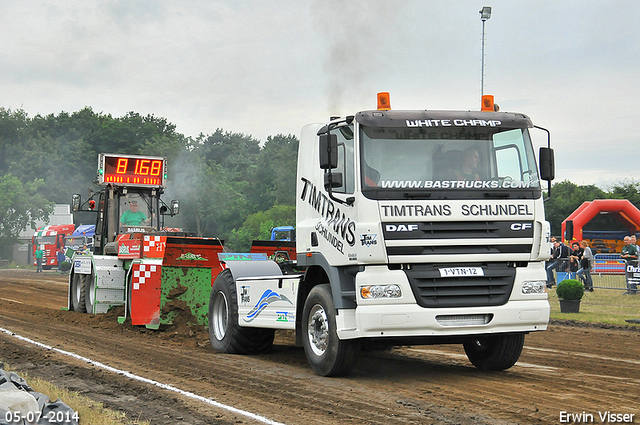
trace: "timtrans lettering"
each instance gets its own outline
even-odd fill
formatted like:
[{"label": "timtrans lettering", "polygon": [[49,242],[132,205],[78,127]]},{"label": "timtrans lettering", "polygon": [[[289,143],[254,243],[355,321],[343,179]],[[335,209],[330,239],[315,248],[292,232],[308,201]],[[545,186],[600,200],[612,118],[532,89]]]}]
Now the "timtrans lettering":
[{"label": "timtrans lettering", "polygon": [[[356,224],[320,190],[310,181],[303,177],[301,179],[304,183],[304,187],[302,188],[301,199],[309,203],[310,206],[317,211],[326,222],[324,228],[324,232],[329,229],[335,233],[350,246],[354,246],[356,241],[355,232],[356,228]],[[330,236],[324,234],[325,238]],[[331,242],[334,246],[337,244]]]},{"label": "timtrans lettering", "polygon": [[410,216],[408,217],[417,216],[451,216],[451,207],[448,205],[381,205],[385,217],[403,217]]}]

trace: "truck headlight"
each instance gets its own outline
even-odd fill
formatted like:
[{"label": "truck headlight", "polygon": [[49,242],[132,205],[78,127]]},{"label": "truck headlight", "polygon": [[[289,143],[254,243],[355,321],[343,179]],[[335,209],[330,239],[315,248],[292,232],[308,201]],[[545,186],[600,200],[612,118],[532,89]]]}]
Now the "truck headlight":
[{"label": "truck headlight", "polygon": [[395,284],[391,284],[387,285],[375,285],[361,286],[360,291],[361,297],[364,299],[370,299],[393,298],[400,298],[402,295],[399,285]]},{"label": "truck headlight", "polygon": [[533,294],[544,293],[546,289],[546,281],[525,281],[522,285],[522,294]]}]

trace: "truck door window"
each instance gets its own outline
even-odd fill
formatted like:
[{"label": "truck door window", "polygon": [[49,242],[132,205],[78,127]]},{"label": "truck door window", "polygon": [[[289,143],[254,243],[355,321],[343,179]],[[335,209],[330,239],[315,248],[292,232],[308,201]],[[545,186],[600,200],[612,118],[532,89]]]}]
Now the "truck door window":
[{"label": "truck door window", "polygon": [[530,184],[539,185],[537,170],[534,154],[528,139],[528,132],[523,132],[519,130],[511,130],[493,134],[493,140],[498,178],[511,178],[512,180]]},{"label": "truck door window", "polygon": [[350,194],[354,193],[355,185],[354,147],[353,126],[338,127],[330,132],[336,134],[338,143],[338,167],[333,171],[342,173],[343,179],[343,185],[333,189],[333,192],[339,193]]}]

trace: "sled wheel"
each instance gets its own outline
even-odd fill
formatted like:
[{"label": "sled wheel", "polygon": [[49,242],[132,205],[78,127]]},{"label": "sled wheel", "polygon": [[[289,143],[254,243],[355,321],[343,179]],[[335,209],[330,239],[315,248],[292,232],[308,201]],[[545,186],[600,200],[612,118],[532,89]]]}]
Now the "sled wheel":
[{"label": "sled wheel", "polygon": [[73,310],[82,313],[86,313],[85,294],[85,284],[84,275],[74,273],[71,282],[71,298],[72,306]]},{"label": "sled wheel", "polygon": [[304,306],[302,319],[303,333],[303,345],[308,360],[312,368],[319,376],[340,376],[348,374],[356,364],[360,348],[360,340],[338,340],[336,324],[336,312],[329,284],[320,284],[311,290]]},{"label": "sled wheel", "polygon": [[486,370],[498,371],[507,369],[513,366],[519,358],[523,348],[525,335],[523,334],[505,334],[474,338],[464,343],[463,346],[469,360],[477,369]]},{"label": "sled wheel", "polygon": [[209,307],[209,330],[210,342],[214,351],[231,354],[261,354],[269,351],[272,347],[275,333],[273,329],[248,328],[239,326],[238,317],[237,292],[234,280],[230,270],[226,269],[221,272],[216,279],[211,291]]}]

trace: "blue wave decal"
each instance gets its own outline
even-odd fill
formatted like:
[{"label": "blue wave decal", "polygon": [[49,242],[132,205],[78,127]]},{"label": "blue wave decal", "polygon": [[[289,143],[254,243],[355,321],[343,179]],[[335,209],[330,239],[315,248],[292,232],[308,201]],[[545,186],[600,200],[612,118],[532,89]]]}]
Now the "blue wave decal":
[{"label": "blue wave decal", "polygon": [[246,322],[250,322],[257,318],[260,313],[269,305],[274,302],[280,300],[285,301],[292,305],[294,304],[285,296],[275,292],[268,288],[262,295],[252,310],[248,313],[246,318],[242,318]]}]

